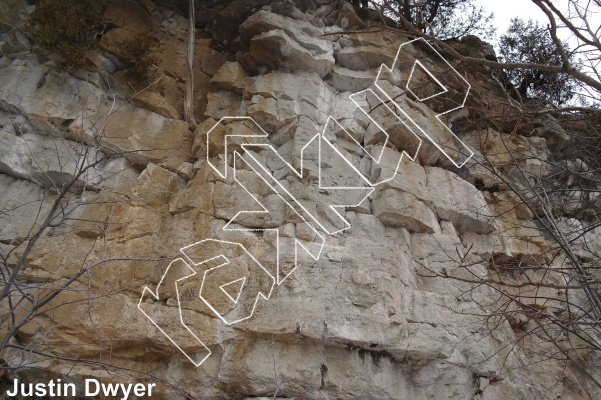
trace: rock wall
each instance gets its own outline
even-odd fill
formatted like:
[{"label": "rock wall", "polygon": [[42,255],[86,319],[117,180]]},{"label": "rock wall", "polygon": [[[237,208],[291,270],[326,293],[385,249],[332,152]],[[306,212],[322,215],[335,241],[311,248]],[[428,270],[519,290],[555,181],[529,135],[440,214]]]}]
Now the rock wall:
[{"label": "rock wall", "polygon": [[[207,133],[224,116],[249,116],[269,134],[269,142],[292,167],[301,168],[301,151],[333,116],[356,140],[336,136],[336,145],[345,150],[346,162],[331,155],[330,168],[344,171],[347,161],[371,179],[395,170],[395,164],[377,163],[356,145],[374,150],[383,139],[348,96],[373,86],[381,64],[393,65],[399,46],[410,39],[379,29],[376,15],[342,0],[313,0],[199,2],[198,7],[195,70],[195,111],[199,126],[193,129],[182,119],[185,85],[186,17],[150,1],[109,1],[105,16],[110,27],[100,39],[100,49],[89,56],[95,67],[92,71],[63,71],[53,56],[36,52],[21,26],[32,5],[20,0],[4,1],[0,27],[0,248],[5,252],[14,249],[10,263],[23,254],[23,246],[68,181],[76,180],[67,195],[69,218],[46,231],[28,256],[19,279],[48,288],[101,259],[117,258],[94,267],[18,332],[17,343],[72,359],[92,359],[127,368],[111,374],[95,365],[46,358],[12,348],[2,358],[17,366],[28,362],[79,381],[87,377],[100,377],[106,382],[145,381],[158,383],[160,398],[243,398],[247,397],[393,399],[587,399],[580,373],[561,363],[514,347],[517,333],[509,320],[484,321],[482,304],[496,296],[490,287],[436,277],[431,273],[456,270],[458,257],[469,257],[471,274],[486,278],[493,259],[544,259],[549,245],[530,213],[496,176],[477,163],[487,156],[501,166],[511,157],[504,144],[544,160],[550,158],[563,138],[551,118],[545,118],[536,135],[516,135],[510,121],[497,132],[470,128],[475,105],[496,112],[505,95],[483,67],[459,71],[473,87],[466,107],[446,116],[437,124],[435,106],[406,102],[430,136],[442,135],[447,123],[476,155],[459,169],[425,136],[414,161],[404,157],[394,178],[377,186],[365,201],[342,210],[350,228],[334,235],[326,235],[319,259],[304,259],[290,277],[274,288],[269,300],[260,302],[252,318],[228,327],[196,297],[197,286],[181,286],[181,294],[165,283],[158,301],[146,296],[141,307],[151,307],[187,355],[205,351],[178,324],[177,312],[212,354],[197,368],[137,308],[144,286],[154,291],[181,247],[218,235],[237,212],[255,207],[250,191],[270,210],[269,215],[236,220],[241,228],[277,230],[283,238],[316,241],[315,231],[245,167],[237,168],[248,190],[217,174],[211,166],[233,167],[219,143],[207,142]],[[142,91],[130,88],[114,48],[119,41],[142,30],[160,39],[156,72],[160,80]],[[307,166],[305,180],[292,180],[293,173],[270,165],[272,174],[325,215],[331,190],[307,189],[319,176]],[[392,136],[384,152],[393,160],[410,153],[409,139],[401,133]],[[409,44],[405,50],[424,61],[431,70],[440,72],[446,67],[426,47]],[[112,157],[78,177],[78,167],[110,153]],[[55,375],[23,369],[19,379],[34,381]],[[540,176],[545,165],[525,158],[522,166]],[[272,250],[276,248],[267,231],[250,235]],[[463,50],[482,55],[486,48],[457,43]],[[256,249],[261,259],[269,260],[269,250]],[[370,29],[377,33],[338,33]],[[450,80],[451,90],[461,90]]]}]

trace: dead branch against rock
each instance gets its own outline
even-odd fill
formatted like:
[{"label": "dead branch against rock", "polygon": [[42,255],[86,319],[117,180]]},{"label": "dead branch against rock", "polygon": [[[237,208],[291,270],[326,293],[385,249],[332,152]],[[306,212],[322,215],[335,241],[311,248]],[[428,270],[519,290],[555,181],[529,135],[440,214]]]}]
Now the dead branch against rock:
[{"label": "dead branch against rock", "polygon": [[[138,289],[139,283],[133,282],[118,289],[98,281],[97,269],[120,263],[143,262],[162,262],[166,257],[144,257],[128,255],[116,255],[109,242],[113,230],[148,223],[148,220],[114,220],[115,208],[171,192],[166,188],[162,190],[131,193],[128,198],[98,196],[94,191],[110,180],[116,181],[124,170],[111,168],[111,162],[158,150],[154,149],[142,149],[120,150],[112,145],[106,127],[126,103],[115,106],[115,98],[108,115],[64,135],[50,129],[45,129],[33,135],[24,133],[25,125],[17,123],[19,116],[12,116],[16,137],[27,137],[26,145],[32,161],[32,185],[44,194],[33,215],[26,215],[16,237],[8,239],[11,232],[3,232],[2,245],[0,249],[0,274],[2,283],[0,293],[0,355],[3,371],[40,370],[60,376],[67,376],[74,365],[88,365],[98,367],[112,374],[127,371],[171,386],[171,383],[150,372],[127,367],[127,363],[111,363],[104,360],[112,357],[111,347],[104,347],[101,333],[96,327],[94,310],[98,301],[110,300],[119,294]],[[77,312],[83,307],[99,342],[98,349],[78,352],[87,356],[72,356],[74,348],[95,347],[91,344],[57,343],[53,332],[60,327],[81,319],[82,315]],[[40,266],[32,266],[32,258],[47,251],[56,253],[57,265],[42,267],[42,274],[36,273]],[[14,218],[27,200],[22,198],[23,204],[10,202],[2,206],[2,218]],[[38,135],[51,143],[43,160],[35,148]],[[61,238],[69,234],[79,235],[83,239],[72,246],[61,246]],[[52,360],[65,361],[60,369],[52,369]],[[56,159],[56,170],[47,162],[53,152]],[[3,111],[11,115],[11,111],[5,107]],[[55,319],[62,322],[48,324]],[[186,395],[180,388],[172,388]]]}]

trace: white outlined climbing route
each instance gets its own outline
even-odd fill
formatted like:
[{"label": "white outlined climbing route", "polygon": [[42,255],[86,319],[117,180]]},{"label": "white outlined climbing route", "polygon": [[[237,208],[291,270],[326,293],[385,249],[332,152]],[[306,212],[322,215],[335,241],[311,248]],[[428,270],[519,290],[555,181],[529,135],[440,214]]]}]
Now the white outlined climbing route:
[{"label": "white outlined climbing route", "polygon": [[[253,200],[256,208],[239,210],[223,227],[216,237],[203,239],[181,249],[182,256],[170,264],[154,292],[145,286],[139,305],[141,311],[194,365],[199,366],[210,355],[210,351],[185,322],[180,297],[182,286],[192,290],[210,311],[229,326],[252,318],[260,301],[268,301],[275,287],[290,278],[298,267],[300,254],[308,255],[312,260],[318,260],[323,250],[326,236],[339,234],[351,226],[344,216],[345,207],[358,207],[374,190],[375,186],[393,179],[405,157],[415,160],[424,140],[428,140],[457,167],[462,167],[474,154],[450,129],[440,117],[463,107],[471,86],[434,48],[421,38],[400,45],[392,66],[382,65],[373,84],[367,89],[350,95],[350,99],[378,133],[379,142],[365,145],[332,116],[328,118],[323,130],[310,138],[300,151],[300,168],[296,168],[281,156],[269,141],[269,135],[253,118],[246,116],[225,116],[206,133],[207,163],[220,177],[237,186]],[[267,217],[275,206],[289,210],[311,235],[312,241],[282,235],[281,228],[257,228],[251,221]],[[378,168],[379,174],[365,175],[345,150],[336,145],[337,138],[347,141],[370,159],[372,172]],[[162,295],[168,282],[175,286],[179,315],[174,314],[173,306],[169,312],[151,311],[153,304],[167,299]],[[415,51],[405,51],[416,46],[448,68],[438,75],[429,70],[427,60],[414,59],[412,63],[407,61]],[[436,131],[428,131],[415,106],[423,103],[436,113],[435,121],[429,121]],[[391,144],[390,126],[402,130],[404,141],[399,151],[386,151]],[[272,201],[268,204],[249,187],[247,180],[252,180],[255,190],[258,182],[261,192],[268,193]],[[257,258],[251,252],[273,247],[273,254],[262,250]],[[281,176],[290,176],[291,182],[276,177],[274,164]],[[187,338],[189,344],[186,348],[177,340]],[[175,273],[171,265],[179,265],[179,273]],[[335,179],[345,180],[340,185]]]}]

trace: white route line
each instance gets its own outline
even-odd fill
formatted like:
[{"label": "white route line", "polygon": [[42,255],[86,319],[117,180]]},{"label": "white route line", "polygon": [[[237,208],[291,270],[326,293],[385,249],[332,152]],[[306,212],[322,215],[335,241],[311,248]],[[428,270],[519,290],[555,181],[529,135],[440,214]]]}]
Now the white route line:
[{"label": "white route line", "polygon": [[[246,277],[242,277],[242,278],[237,279],[228,283],[224,284],[220,286],[219,287],[234,304],[237,304],[243,289],[246,282]],[[237,293],[238,293],[235,299],[231,296],[231,294],[226,291],[225,288],[226,286],[230,286],[240,281],[242,281],[239,288],[237,289]]]},{"label": "white route line", "polygon": [[402,151],[397,164],[396,165],[394,172],[390,178],[385,180],[372,183],[373,186],[389,181],[394,178],[400,166],[404,154],[412,161],[415,161],[415,157],[416,157],[422,144],[422,141],[406,122],[401,119],[372,89],[365,89],[365,90],[355,93],[349,96],[350,100],[376,125],[385,136],[385,140],[381,148],[380,153],[377,158],[371,155],[353,136],[349,134],[347,130],[343,128],[344,132],[358,145],[362,148],[367,155],[377,164],[381,163],[385,148],[389,141],[389,135],[379,122],[374,119],[369,112],[364,109],[358,102],[357,97],[364,93],[372,93],[379,101],[379,107],[383,107],[389,111],[393,115],[416,137],[419,142],[418,147],[413,157],[404,150]]},{"label": "white route line", "polygon": [[[183,353],[185,357],[197,367],[201,365],[211,354],[211,350],[187,327],[183,320],[181,309],[179,291],[177,283],[178,282],[196,274],[196,273],[183,259],[179,258],[170,263],[156,288],[156,292],[152,292],[148,287],[144,287],[143,292],[138,304],[138,308],[168,339],[172,343]],[[204,348],[207,353],[200,361],[194,360],[170,335],[166,333],[152,317],[145,312],[142,306],[145,296],[150,295],[156,302],[161,300],[159,293],[162,284],[173,264],[181,260],[190,270],[192,273],[181,278],[175,281],[175,285],[177,297],[180,322],[186,331]]]},{"label": "white route line", "polygon": [[[395,105],[398,110],[427,138],[458,168],[463,167],[468,160],[474,155],[473,151],[467,147],[467,145],[456,136],[441,119],[440,117],[450,112],[463,108],[467,99],[471,86],[469,82],[423,38],[418,38],[401,45],[398,50],[395,60],[389,69],[385,64],[381,65],[374,85],[387,97],[388,101]],[[450,133],[458,143],[460,143],[469,154],[462,163],[457,163],[422,127],[415,123],[411,117],[405,112],[395,99],[390,96],[380,85],[379,82],[385,70],[392,74],[396,65],[399,60],[399,56],[403,47],[416,42],[421,42],[430,48],[446,65],[450,69],[464,82],[467,87],[462,103],[439,114],[436,117],[447,134]],[[412,67],[411,78],[415,69],[415,65],[418,64],[445,90],[422,100],[425,101],[448,92],[448,88],[444,85],[417,59]],[[412,80],[408,79],[405,89],[409,90],[408,86]]]},{"label": "white route line", "polygon": [[[268,133],[264,131],[262,127],[254,121],[253,117],[245,116],[227,116],[222,118],[206,133],[207,137],[207,161],[210,166],[218,173],[221,178],[227,179],[227,171],[228,137],[253,137],[268,138]],[[209,157],[210,139],[211,134],[215,128],[219,126],[223,121],[232,120],[237,120],[235,119],[248,120],[253,122],[257,128],[259,128],[262,134],[258,135],[225,135],[224,140],[224,154],[226,158],[224,166],[224,172],[222,173],[217,166],[212,163],[210,157]]]},{"label": "white route line", "polygon": [[[406,84],[405,89],[413,94],[419,101],[423,102],[430,99],[448,92],[448,88],[441,82],[425,67],[421,61],[417,60],[414,64]],[[436,93],[425,98],[421,98],[415,93],[413,91],[409,86],[409,84],[415,72],[416,66],[421,66],[422,70],[426,72],[430,78],[436,82],[443,90],[443,91]]]},{"label": "white route line", "polygon": [[[282,157],[268,141],[269,134],[250,116],[227,116],[220,119],[207,133],[207,162],[222,179],[228,179],[228,141],[229,137],[260,138],[264,139],[265,143],[242,143],[243,154],[233,151],[233,180],[255,200],[260,210],[240,210],[221,230],[225,232],[234,231],[274,232],[276,236],[276,278],[241,244],[236,242],[213,239],[205,239],[179,249],[185,258],[196,267],[222,258],[219,264],[204,271],[198,297],[226,324],[231,325],[252,317],[260,297],[268,301],[273,291],[274,283],[281,285],[298,267],[298,251],[299,247],[316,261],[319,260],[325,244],[325,238],[314,226],[331,236],[349,228],[350,224],[338,210],[339,208],[359,206],[375,190],[374,186],[392,180],[399,169],[404,156],[414,161],[422,145],[422,140],[414,129],[427,138],[459,169],[475,154],[440,120],[441,116],[464,106],[471,86],[439,53],[421,38],[400,45],[392,66],[381,65],[374,84],[388,101],[385,101],[370,88],[350,95],[350,99],[377,127],[386,136],[381,148],[373,148],[380,153],[374,156],[363,146],[330,114],[322,131],[311,138],[300,150],[300,171]],[[419,41],[426,45],[468,86],[461,104],[437,115],[437,120],[468,153],[464,162],[458,163],[420,126],[407,113],[396,100],[380,86],[380,81],[385,73],[392,74],[401,54],[403,47]],[[186,251],[207,242],[212,242],[238,246],[273,280],[267,295],[260,291],[255,297],[253,306],[249,315],[234,321],[227,321],[203,295],[203,289],[209,273],[230,264],[229,259],[223,255],[218,255],[196,263]],[[156,293],[145,287],[137,308],[195,365],[199,367],[212,353],[183,322],[178,283],[197,275],[197,271],[180,257],[170,264],[157,286]],[[268,228],[263,229],[239,228],[230,227],[243,215],[269,213],[268,209],[238,178],[236,171],[239,160],[243,160],[253,172],[279,196],[301,219],[315,233],[315,239],[308,244],[294,237],[294,267],[281,280],[280,259],[280,229]],[[329,204],[328,206],[343,222],[344,228],[336,230],[328,229],[317,216],[312,214],[271,172],[261,161],[253,150],[270,152],[298,178],[303,179],[305,152],[316,144],[318,151],[318,189],[333,191],[344,190],[365,192],[358,202],[351,204]],[[373,95],[382,110],[395,118],[411,133],[415,136],[419,143],[413,155],[404,150],[400,154],[390,177],[380,177],[373,182],[363,175],[325,135],[332,126],[336,126],[376,164],[383,162],[384,153],[390,138],[388,133],[360,103],[359,96]],[[159,290],[172,265],[178,261],[183,262],[192,273],[179,278],[175,282],[179,311],[180,323],[208,353],[201,361],[196,361],[181,348],[142,308],[143,300],[148,293],[157,301],[160,300]],[[404,89],[414,95],[419,101],[423,102],[450,91],[420,60],[416,60],[413,64]],[[322,180],[322,148],[327,148],[334,151],[359,178],[362,186],[324,186]],[[222,172],[210,159],[211,138],[215,136],[215,129],[221,124],[235,121],[246,121],[253,126],[247,126],[254,134],[226,134],[223,138],[224,167]],[[444,90],[422,99],[413,92],[409,86],[418,66]],[[247,277],[242,277],[218,286],[237,307],[243,290],[248,286]],[[223,288],[242,281],[235,299]],[[387,105],[389,101],[401,115]]]},{"label": "white route line", "polygon": [[[367,188],[367,192],[360,201],[354,204],[350,204],[328,205],[340,218],[344,223],[345,227],[339,230],[331,231],[321,223],[318,217],[314,215],[298,200],[294,196],[280,181],[272,178],[269,170],[261,164],[250,151],[244,154],[248,156],[254,161],[254,165],[249,163],[250,167],[269,184],[264,175],[270,176],[277,189],[274,189],[286,203],[294,210],[296,210],[284,195],[289,196],[292,202],[298,206],[322,231],[332,235],[336,234],[350,228],[350,223],[335,209],[341,207],[355,207],[362,203],[374,190],[371,186]],[[323,140],[337,152],[352,170],[353,170],[365,181],[366,185],[372,186],[363,176],[329,141],[319,134],[316,134],[301,150],[301,171],[303,171],[304,155],[306,150],[315,140],[319,140],[318,145],[319,152],[318,167],[318,189],[346,190],[365,190],[365,187],[332,187],[322,186],[321,159],[321,147]],[[303,178],[302,173],[299,173],[291,164],[284,160],[270,144],[264,145],[241,145],[246,149],[251,146],[262,147],[271,151],[283,162],[301,179]],[[303,221],[307,222],[302,215]]]},{"label": "white route line", "polygon": [[[196,243],[199,244],[211,241],[238,246],[262,269],[271,277],[272,281],[270,288],[269,293],[265,294],[260,291],[255,297],[251,313],[247,316],[234,321],[229,321],[217,311],[211,303],[202,294],[204,286],[207,276],[210,272],[229,264],[229,260],[225,263],[211,268],[205,271],[203,277],[199,293],[200,299],[227,325],[232,325],[247,319],[253,315],[260,297],[265,300],[269,299],[273,291],[275,280],[273,276],[269,272],[242,244],[234,242],[212,239],[206,239]],[[203,264],[204,262],[198,263]]]},{"label": "white route line", "polygon": [[[283,195],[274,188],[273,184],[270,184],[270,180],[277,184],[286,193],[291,196],[292,199],[296,201],[277,180],[272,177],[269,172],[252,154],[252,152],[248,152],[243,154],[251,159],[252,163],[245,159],[250,168],[268,185],[272,188],[275,193],[302,219],[313,232],[320,242],[318,252],[315,254],[314,250],[309,249],[309,246],[305,246],[301,240],[295,238],[295,266],[284,278],[280,279],[280,266],[279,262],[280,258],[279,233],[279,229],[264,229],[264,231],[274,231],[276,235],[276,281],[279,286],[286,280],[298,266],[298,246],[302,247],[316,262],[319,259],[325,243],[325,239],[322,234],[318,231],[307,221],[306,217],[297,211]],[[236,219],[239,214],[249,212],[247,211],[240,211],[231,221],[227,223],[223,230]],[[252,145],[255,146],[264,146],[270,149],[279,157],[279,155],[271,145]],[[306,214],[313,217],[300,203],[297,203]],[[236,178],[234,179],[249,193],[248,189]],[[251,194],[256,201],[267,211],[267,209]],[[292,166],[282,159],[287,164],[290,166],[292,171],[297,172]],[[229,230],[236,230],[245,231],[248,229],[226,229]],[[234,152],[238,157],[243,158],[238,152]],[[270,179],[265,178],[264,172],[266,174]],[[313,244],[317,241],[314,239]]]}]

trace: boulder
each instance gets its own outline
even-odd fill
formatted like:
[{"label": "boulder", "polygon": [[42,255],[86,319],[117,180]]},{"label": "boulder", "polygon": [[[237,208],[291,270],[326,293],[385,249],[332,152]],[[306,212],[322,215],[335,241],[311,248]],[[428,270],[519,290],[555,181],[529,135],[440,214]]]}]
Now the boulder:
[{"label": "boulder", "polygon": [[413,232],[428,232],[426,233],[440,232],[440,228],[435,214],[425,204],[409,193],[391,189],[386,189],[379,192],[379,195],[373,201],[373,212],[384,224],[392,226],[403,226]]},{"label": "boulder", "polygon": [[464,180],[452,172],[435,167],[426,167],[427,186],[434,209],[440,218],[450,221],[454,224],[458,232],[469,232],[486,233],[493,231],[493,216],[481,192],[468,182]]},{"label": "boulder", "polygon": [[250,40],[248,52],[241,56],[239,61],[244,65],[247,70],[252,71],[265,72],[280,68],[285,71],[291,71],[295,70],[316,72],[322,78],[329,74],[334,65],[334,59],[331,52],[321,53],[315,53],[299,44],[293,39],[282,29],[275,29],[255,36]]}]

